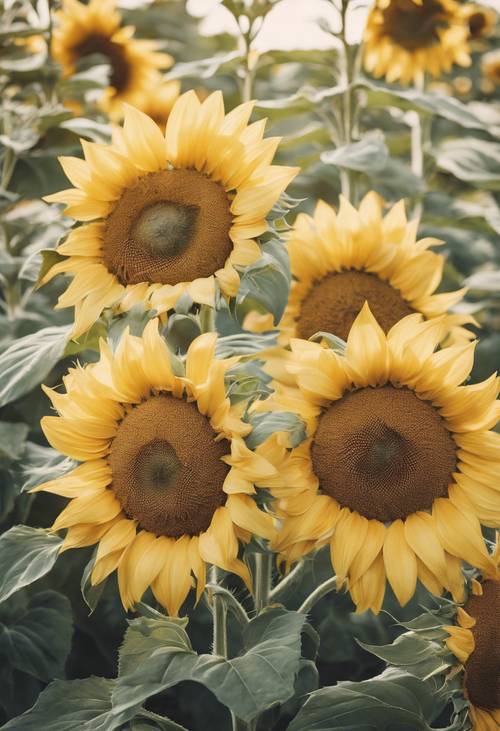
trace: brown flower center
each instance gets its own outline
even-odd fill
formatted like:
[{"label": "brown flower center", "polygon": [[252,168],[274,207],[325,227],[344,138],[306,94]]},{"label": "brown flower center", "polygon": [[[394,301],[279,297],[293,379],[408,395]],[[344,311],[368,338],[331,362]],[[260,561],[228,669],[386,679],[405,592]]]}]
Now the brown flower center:
[{"label": "brown flower center", "polygon": [[488,580],[482,583],[483,593],[480,597],[471,595],[464,607],[466,612],[477,620],[472,630],[476,647],[465,664],[465,683],[468,695],[473,705],[489,709],[500,709],[500,581]]},{"label": "brown flower center", "polygon": [[199,413],[195,405],[169,395],[159,395],[150,398],[130,411],[124,418],[112,443],[109,459],[112,471],[112,488],[119,499],[126,514],[137,521],[141,527],[155,534],[176,537],[186,534],[195,536],[208,528],[215,510],[225,503],[226,497],[222,487],[229,468],[220,458],[231,451],[227,440],[215,441],[216,435],[206,417]]},{"label": "brown flower center", "polygon": [[396,43],[411,52],[434,44],[439,42],[439,29],[449,27],[449,17],[442,5],[436,0],[422,0],[421,4],[417,4],[414,0],[391,0],[387,8],[383,9],[383,33],[388,36]]},{"label": "brown flower center", "polygon": [[106,221],[103,246],[103,258],[108,270],[116,275],[122,283],[156,282],[171,285],[211,275],[224,265],[232,249],[229,233],[232,222],[229,199],[221,186],[195,170],[177,169],[150,173],[139,178],[134,186],[124,192]]},{"label": "brown flower center", "polygon": [[470,37],[477,38],[481,36],[487,24],[486,17],[483,12],[478,11],[470,15],[468,20]]},{"label": "brown flower center", "polygon": [[413,391],[388,385],[380,388],[365,388],[350,392],[330,405],[320,418],[312,447],[313,468],[323,490],[340,503],[368,518],[387,522],[430,507],[435,498],[446,495],[456,463],[455,445],[438,412],[428,403],[419,399]]},{"label": "brown flower center", "polygon": [[120,44],[115,43],[105,36],[97,34],[91,34],[72,49],[73,54],[76,59],[91,55],[98,54],[106,57],[111,68],[110,85],[114,87],[118,93],[124,91],[127,87],[129,83],[132,70],[125,54],[124,47]]},{"label": "brown flower center", "polygon": [[319,331],[331,333],[346,341],[353,322],[367,300],[371,310],[381,327],[386,333],[397,322],[405,316],[415,312],[402,297],[400,292],[374,274],[361,271],[347,271],[329,274],[313,286],[302,304],[297,326],[298,335],[306,340]]}]

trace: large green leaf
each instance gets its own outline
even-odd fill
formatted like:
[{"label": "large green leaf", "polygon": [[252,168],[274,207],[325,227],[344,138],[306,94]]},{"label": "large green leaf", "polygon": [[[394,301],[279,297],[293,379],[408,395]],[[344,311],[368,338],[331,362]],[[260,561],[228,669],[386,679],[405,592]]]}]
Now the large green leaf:
[{"label": "large green leaf", "polygon": [[4,605],[0,605],[0,656],[2,664],[5,663],[13,669],[29,674],[41,681],[48,682],[54,678],[63,675],[65,662],[71,648],[72,628],[72,615],[70,603],[66,597],[54,591],[45,591],[31,596],[26,606],[16,609],[15,615],[5,617]]},{"label": "large green leaf", "polygon": [[273,314],[275,324],[280,321],[288,300],[290,280],[290,270],[287,252],[284,246],[279,241],[271,241],[262,246],[262,257],[254,264],[248,266],[242,274],[239,288],[236,298],[236,314],[241,324],[249,312],[254,311],[261,313],[269,312]]},{"label": "large green leaf", "polygon": [[19,339],[0,355],[0,407],[27,393],[42,382],[64,353],[71,326],[51,326]]},{"label": "large green leaf", "polygon": [[[427,684],[412,676],[402,672],[391,670],[376,678],[357,683],[349,682],[342,682],[335,686],[323,688],[311,694],[293,721],[288,727],[287,731],[431,731],[434,727],[430,725],[439,715],[447,700],[444,694],[439,695],[435,684]],[[447,731],[460,728],[457,726],[448,726]]]},{"label": "large green leaf", "polygon": [[271,609],[252,620],[244,630],[244,651],[240,656],[227,660],[220,656],[196,654],[191,647],[187,633],[179,621],[142,618],[131,622],[120,656],[120,672],[116,688],[113,693],[113,712],[125,718],[125,714],[134,713],[147,698],[184,680],[196,681],[204,685],[239,718],[249,721],[274,704],[284,702],[293,694],[295,677],[299,669],[302,630],[305,620],[303,615],[281,609]]},{"label": "large green leaf", "polygon": [[402,108],[413,109],[432,115],[440,116],[465,128],[472,129],[489,129],[490,125],[482,116],[474,106],[464,104],[452,96],[447,96],[441,93],[424,92],[413,88],[405,89],[387,85],[380,82],[364,80],[359,84],[370,90],[368,101],[371,106],[389,106],[393,103]]},{"label": "large green leaf", "polygon": [[389,153],[383,135],[378,133],[368,134],[360,141],[340,147],[332,151],[323,152],[320,157],[324,163],[371,174],[380,172],[385,166],[388,160]]},{"label": "large green leaf", "polygon": [[6,725],[2,727],[2,731],[40,731],[44,729],[52,731],[111,731],[119,726],[120,722],[112,719],[109,713],[111,705],[110,696],[114,681],[102,678],[92,677],[83,680],[61,681],[57,680],[49,685],[45,691],[41,693],[35,705],[29,710],[20,716],[9,721]]},{"label": "large green leaf", "polygon": [[25,423],[13,423],[0,421],[0,457],[5,457],[15,459],[19,457],[23,450],[26,438],[30,429]]},{"label": "large green leaf", "polygon": [[46,531],[20,525],[12,528],[0,536],[0,602],[4,601],[14,593],[23,587],[29,585],[49,572],[56,561],[62,540],[58,535],[49,535]]},{"label": "large green leaf", "polygon": [[472,137],[464,137],[459,139],[452,139],[444,142],[435,150],[436,161],[439,168],[453,175],[460,180],[479,187],[494,190],[500,189],[500,144]]}]

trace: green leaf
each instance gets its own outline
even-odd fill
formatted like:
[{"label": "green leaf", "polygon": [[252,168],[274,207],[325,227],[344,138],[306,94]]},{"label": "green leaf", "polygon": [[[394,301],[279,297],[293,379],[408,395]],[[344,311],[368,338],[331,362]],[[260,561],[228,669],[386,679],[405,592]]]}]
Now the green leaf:
[{"label": "green leaf", "polygon": [[[442,710],[445,700],[438,697],[435,688],[406,673],[392,671],[375,678],[357,683],[351,682],[340,682],[336,686],[323,688],[311,694],[293,721],[288,727],[286,731],[432,731],[431,724]],[[425,718],[428,713],[431,717]]]},{"label": "green leaf", "polygon": [[465,128],[474,129],[489,129],[490,125],[484,122],[473,106],[464,104],[455,98],[441,93],[423,92],[416,89],[403,89],[364,79],[359,83],[370,91],[368,101],[371,106],[390,106],[391,102],[402,108],[413,109],[433,115],[440,116]]},{"label": "green leaf", "polygon": [[323,163],[337,166],[367,173],[367,174],[380,172],[385,166],[388,160],[389,154],[383,135],[379,133],[372,133],[366,135],[361,141],[346,145],[338,148],[332,151],[323,152],[320,157]]},{"label": "green leaf", "polygon": [[92,677],[82,680],[63,681],[57,680],[49,685],[40,695],[34,706],[24,714],[10,721],[2,727],[2,731],[39,731],[46,729],[52,731],[111,731],[121,725],[120,719],[113,719],[109,713],[111,705],[110,696],[114,681],[103,678]]},{"label": "green leaf", "polygon": [[27,442],[22,457],[22,461],[20,465],[21,470],[20,491],[27,491],[43,482],[55,479],[62,476],[77,464],[71,460],[50,447],[45,447],[32,442]]},{"label": "green leaf", "polygon": [[480,271],[473,274],[465,280],[464,284],[472,290],[477,290],[500,293],[500,270],[492,271],[494,270],[486,270],[484,271]]},{"label": "green leaf", "polygon": [[67,342],[71,326],[53,326],[44,328],[34,333],[19,339],[0,355],[0,407],[11,402],[30,391],[42,382],[62,356]]},{"label": "green leaf", "polygon": [[211,58],[201,59],[193,61],[177,63],[168,73],[164,75],[164,79],[177,79],[184,78],[207,79],[218,73],[226,73],[235,68],[242,57],[240,51],[230,51],[232,52],[215,55]]},{"label": "green leaf", "polygon": [[282,316],[288,300],[290,277],[288,254],[281,242],[271,241],[262,246],[262,257],[254,264],[246,268],[242,274],[239,288],[236,298],[236,314],[239,322],[243,323],[247,314],[252,311],[256,311],[262,314],[269,312],[273,314],[275,323],[278,323]]},{"label": "green leaf", "polygon": [[21,525],[12,528],[0,536],[0,602],[4,601],[10,596],[23,587],[29,585],[49,572],[55,563],[62,543],[62,538],[56,535],[50,535],[43,530]]},{"label": "green leaf", "polygon": [[271,435],[277,432],[284,431],[289,435],[291,446],[296,448],[306,437],[306,428],[304,423],[300,417],[296,414],[285,412],[270,412],[266,413],[256,413],[251,415],[249,421],[252,425],[252,431],[245,439],[246,444],[250,449],[254,449]]},{"label": "green leaf", "polygon": [[274,704],[284,702],[293,694],[295,677],[299,669],[301,641],[301,633],[305,620],[303,615],[281,609],[271,609],[251,621],[243,631],[244,653],[230,661],[215,655],[197,655],[192,649],[188,636],[180,622],[169,619],[157,620],[143,618],[132,621],[120,654],[120,673],[113,697],[113,713],[125,715],[135,712],[147,698],[184,680],[196,681],[204,685],[239,718],[249,721]]},{"label": "green leaf", "polygon": [[70,601],[63,595],[53,591],[44,591],[31,597],[26,607],[8,620],[0,615],[0,658],[12,668],[28,674],[44,682],[48,682],[54,678],[63,675],[65,662],[71,648],[72,630],[72,615]]},{"label": "green leaf", "polygon": [[111,129],[109,125],[97,122],[93,120],[84,118],[73,118],[62,122],[59,126],[62,128],[70,131],[79,137],[83,137],[94,142],[103,143],[109,143],[111,136]]},{"label": "green leaf", "polygon": [[15,460],[20,456],[24,448],[25,442],[30,428],[25,423],[12,423],[0,421],[0,457],[6,457]]},{"label": "green leaf", "polygon": [[447,140],[441,144],[435,152],[436,162],[439,168],[472,185],[492,190],[500,190],[500,144],[471,137]]}]

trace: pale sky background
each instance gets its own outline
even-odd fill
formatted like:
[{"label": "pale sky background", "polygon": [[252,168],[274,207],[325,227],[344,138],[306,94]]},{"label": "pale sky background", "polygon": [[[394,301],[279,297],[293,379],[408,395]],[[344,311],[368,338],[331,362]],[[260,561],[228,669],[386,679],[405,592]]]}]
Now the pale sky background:
[{"label": "pale sky background", "polygon": [[[269,13],[254,43],[254,47],[261,52],[271,49],[325,49],[333,46],[333,39],[318,26],[318,19],[325,18],[334,30],[338,30],[339,22],[338,12],[328,0],[281,0]],[[235,22],[230,13],[220,4],[220,0],[188,0],[188,10],[194,15],[203,18],[200,29],[202,33],[209,35],[224,31],[235,33],[236,29]],[[347,26],[349,43],[358,42],[361,38],[370,1],[366,0],[366,5],[355,10],[349,14]]]}]

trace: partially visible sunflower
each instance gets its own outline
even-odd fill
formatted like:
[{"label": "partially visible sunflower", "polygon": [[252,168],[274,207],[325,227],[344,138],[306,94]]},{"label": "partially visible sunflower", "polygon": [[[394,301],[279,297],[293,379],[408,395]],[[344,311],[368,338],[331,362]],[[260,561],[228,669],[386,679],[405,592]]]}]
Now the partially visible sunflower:
[{"label": "partially visible sunflower", "polygon": [[197,303],[214,304],[217,282],[224,295],[235,296],[241,279],[237,270],[259,260],[262,251],[254,239],[268,230],[267,215],[286,187],[297,173],[299,168],[271,165],[280,137],[263,139],[265,120],[247,125],[254,103],[241,104],[225,116],[222,94],[215,91],[201,103],[194,91],[188,91],[176,101],[169,116],[165,136],[153,120],[132,107],[126,107],[124,128],[116,128],[112,145],[102,145],[81,141],[86,160],[63,156],[60,161],[68,177],[77,187],[48,196],[45,200],[66,203],[66,214],[89,223],[74,229],[57,251],[66,258],[50,269],[43,282],[62,272],[74,274],[73,282],[59,299],[57,307],[75,306],[75,325],[71,336],[76,337],[88,329],[108,305],[127,311],[138,301],[162,313],[173,307],[185,292]]},{"label": "partially visible sunflower", "polygon": [[443,323],[455,339],[471,339],[473,334],[462,326],[467,323],[477,324],[471,316],[445,313],[462,299],[465,289],[448,293],[434,294],[442,279],[444,257],[427,249],[442,242],[432,238],[417,239],[417,221],[407,222],[403,200],[394,206],[384,218],[381,199],[372,191],[362,200],[358,211],[342,196],[338,215],[326,202],[318,201],[313,217],[303,213],[298,216],[288,245],[293,278],[287,307],[280,325],[281,334],[280,343],[285,346],[292,337],[309,338],[322,330],[346,340],[354,320],[366,300],[385,333],[403,317],[414,312],[420,313],[427,319],[444,316]]},{"label": "partially visible sunflower", "polygon": [[469,29],[469,38],[473,41],[488,35],[494,30],[497,20],[497,14],[493,9],[472,3],[467,3],[462,7]]},{"label": "partially visible sunflower", "polygon": [[99,54],[107,58],[111,68],[110,87],[106,90],[101,103],[103,108],[113,120],[117,120],[123,118],[123,102],[139,106],[145,92],[161,84],[159,69],[166,69],[174,62],[170,55],[158,52],[159,42],[150,40],[138,40],[134,38],[135,27],[122,25],[122,16],[116,9],[115,0],[92,0],[86,5],[76,0],[63,0],[62,8],[55,13],[56,25],[53,32],[52,49],[52,57],[61,64],[66,77],[74,73],[78,61],[87,56]]},{"label": "partially visible sunflower", "polygon": [[500,435],[490,431],[500,417],[500,402],[496,401],[500,380],[494,375],[478,385],[461,385],[471,372],[475,342],[455,345],[433,352],[442,338],[443,322],[436,318],[426,322],[417,313],[404,318],[385,334],[365,304],[349,333],[345,356],[305,340],[292,340],[291,346],[295,361],[287,366],[295,376],[298,390],[283,387],[273,398],[273,409],[300,414],[307,424],[308,439],[292,451],[276,445],[263,454],[276,468],[281,482],[272,486],[277,510],[285,522],[274,544],[288,564],[318,547],[329,544],[339,587],[346,583],[359,613],[369,608],[378,613],[383,601],[387,579],[402,606],[414,595],[417,578],[436,596],[449,589],[456,601],[463,599],[462,559],[488,573],[493,566],[481,533],[481,524],[492,527],[500,525]]},{"label": "partially visible sunflower", "polygon": [[368,17],[364,37],[364,63],[366,70],[376,77],[384,76],[388,82],[400,81],[403,85],[422,80],[426,72],[437,78],[444,72],[449,72],[455,63],[461,66],[469,66],[471,61],[468,46],[469,26],[460,5],[454,0],[377,0]]},{"label": "partially visible sunflower", "polygon": [[[472,583],[472,591],[463,607],[459,608],[456,617],[457,625],[443,627],[450,636],[446,641],[447,647],[458,659],[464,671],[464,693],[470,703],[469,711],[473,725],[473,731],[497,731],[500,726],[500,576],[497,572],[496,576],[486,577],[480,582],[475,579]],[[498,565],[500,561],[500,545],[494,554]]]},{"label": "partially visible sunflower", "polygon": [[165,131],[167,121],[171,111],[180,94],[181,86],[180,81],[174,80],[169,81],[165,81],[144,94],[142,100],[139,105],[140,110],[154,120],[163,131]]},{"label": "partially visible sunflower", "polygon": [[482,62],[481,67],[486,81],[491,83],[491,87],[487,91],[493,91],[496,86],[500,85],[500,49],[498,49],[485,54],[482,58]]},{"label": "partially visible sunflower", "polygon": [[67,475],[34,488],[72,499],[53,524],[52,530],[68,529],[61,550],[98,544],[90,582],[96,585],[117,569],[120,594],[125,608],[133,607],[150,585],[156,597],[171,615],[177,615],[195,579],[198,599],[205,586],[205,566],[207,562],[239,575],[250,589],[249,569],[238,557],[238,539],[248,541],[253,533],[269,539],[274,535],[273,517],[259,509],[251,496],[255,486],[275,474],[274,468],[245,446],[243,438],[251,429],[231,406],[225,388],[225,373],[235,360],[217,360],[214,356],[216,335],[210,332],[195,339],[189,348],[183,377],[173,373],[167,345],[158,332],[158,320],[151,320],[140,339],[125,332],[114,355],[103,342],[99,363],[71,369],[63,379],[66,393],[44,388],[59,414],[42,418],[42,428],[52,447],[81,463]]}]

